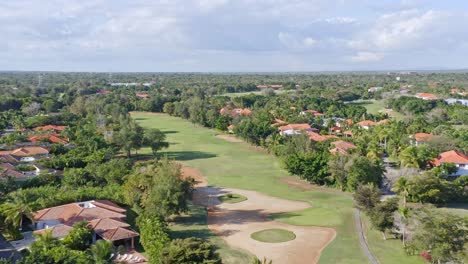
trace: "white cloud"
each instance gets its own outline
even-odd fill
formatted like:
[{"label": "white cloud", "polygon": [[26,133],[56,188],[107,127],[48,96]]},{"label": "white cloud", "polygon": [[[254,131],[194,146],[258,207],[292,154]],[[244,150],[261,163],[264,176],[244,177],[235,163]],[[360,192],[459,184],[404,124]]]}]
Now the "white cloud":
[{"label": "white cloud", "polygon": [[327,18],[323,20],[326,22],[332,24],[346,24],[355,23],[357,20],[355,18],[347,17],[330,17],[332,18]]},{"label": "white cloud", "polygon": [[297,36],[291,34],[289,33],[282,32],[278,33],[278,38],[281,44],[285,47],[289,49],[296,50],[303,50],[309,48],[310,48],[316,45],[318,41],[311,37],[307,37],[301,38]]},{"label": "white cloud", "polygon": [[358,62],[374,62],[382,60],[384,57],[384,55],[383,54],[365,51],[361,51],[357,53],[357,54],[350,57],[351,61]]}]

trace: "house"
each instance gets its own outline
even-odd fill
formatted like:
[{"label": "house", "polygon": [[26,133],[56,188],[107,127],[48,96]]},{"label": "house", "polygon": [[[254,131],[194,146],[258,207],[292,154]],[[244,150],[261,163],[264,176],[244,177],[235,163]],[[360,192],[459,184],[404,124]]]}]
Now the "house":
[{"label": "house", "polygon": [[39,234],[43,233],[47,230],[52,230],[52,236],[60,239],[65,237],[72,229],[74,224],[81,221],[87,221],[89,225],[94,231],[93,242],[100,239],[111,241],[115,246],[122,245],[130,246],[130,248],[134,248],[134,239],[140,235],[137,232],[131,229],[129,224],[125,222],[126,214],[126,210],[107,200],[90,200],[92,201],[77,202],[44,209],[38,211],[33,213],[35,234]]},{"label": "house", "polygon": [[468,106],[468,100],[466,99],[462,99],[448,98],[450,99],[445,99],[445,102],[450,105],[456,104],[460,104],[466,106]]},{"label": "house", "polygon": [[330,153],[333,154],[348,154],[348,151],[353,149],[358,148],[353,143],[341,140],[337,140],[339,141],[330,142],[332,143],[330,144],[334,146],[334,148],[330,150]]},{"label": "house", "polygon": [[357,123],[357,124],[360,128],[368,130],[371,126],[373,126],[385,124],[389,122],[388,118],[377,122],[375,122],[371,120],[365,120]]},{"label": "house", "polygon": [[230,105],[227,106],[222,108],[219,112],[222,115],[228,115],[232,117],[241,116],[248,116],[252,115],[252,111],[250,109],[244,108],[237,108],[231,109]]},{"label": "house", "polygon": [[353,136],[353,132],[348,130],[348,131],[343,132],[343,135],[348,138],[352,138]]},{"label": "house", "polygon": [[325,114],[318,112],[320,111],[312,110],[304,110],[306,111],[301,111],[300,113],[301,115],[305,115],[309,114],[316,117],[319,116],[325,116]]},{"label": "house", "polygon": [[410,136],[411,142],[411,144],[416,145],[420,145],[428,142],[434,138],[434,135],[426,133],[417,133],[415,134]]},{"label": "house", "polygon": [[50,152],[46,149],[41,147],[23,147],[13,150],[0,151],[0,156],[9,155],[13,157],[22,162],[29,162],[34,161],[39,158],[47,157],[49,153]]},{"label": "house", "polygon": [[438,98],[434,94],[426,93],[418,93],[414,96],[417,98],[425,100],[437,100]]},{"label": "house", "polygon": [[136,92],[135,95],[140,98],[142,99],[146,99],[150,97],[148,93],[146,92]]},{"label": "house", "polygon": [[383,87],[373,86],[375,87],[370,87],[368,90],[368,92],[375,92],[380,90],[384,88]]},{"label": "house", "polygon": [[332,135],[322,135],[316,132],[310,131],[312,132],[307,132],[307,135],[311,141],[312,140],[318,142],[324,141],[331,138],[337,138],[336,136]]},{"label": "house", "polygon": [[256,85],[257,89],[261,90],[269,88],[268,85],[257,85],[257,87]]},{"label": "house", "polygon": [[468,95],[468,92],[463,92],[456,88],[452,88],[454,89],[450,89],[450,94],[457,94],[463,96],[464,96]]},{"label": "house", "polygon": [[438,157],[432,162],[435,166],[439,166],[443,164],[444,163],[451,163],[455,164],[458,169],[456,173],[451,176],[453,176],[468,175],[468,156],[464,155],[464,154],[454,150],[453,150],[445,152],[441,153],[440,153]]},{"label": "house", "polygon": [[270,88],[275,89],[282,89],[283,87],[283,85],[270,85]]},{"label": "house", "polygon": [[69,139],[63,138],[54,133],[46,133],[48,134],[38,135],[32,135],[28,137],[28,140],[34,143],[36,143],[40,141],[47,141],[52,143],[61,144],[67,144],[69,141]]},{"label": "house", "polygon": [[36,127],[35,126],[34,131],[48,131],[63,132],[61,131],[65,130],[66,126],[49,125],[45,125],[47,126],[42,126]]},{"label": "house", "polygon": [[363,120],[365,121],[361,121],[356,124],[361,128],[368,130],[370,127],[375,125],[375,122],[370,120]]},{"label": "house", "polygon": [[111,91],[107,90],[101,90],[97,92],[96,95],[107,95],[113,93]]},{"label": "house", "polygon": [[301,134],[304,132],[310,132],[314,130],[310,125],[305,123],[300,123],[302,124],[291,124],[285,125],[278,127],[278,128],[280,135],[292,135]]},{"label": "house", "polygon": [[0,163],[0,179],[5,179],[9,177],[13,177],[14,179],[18,181],[25,180],[28,178],[26,175],[16,169],[16,167],[10,163]]}]

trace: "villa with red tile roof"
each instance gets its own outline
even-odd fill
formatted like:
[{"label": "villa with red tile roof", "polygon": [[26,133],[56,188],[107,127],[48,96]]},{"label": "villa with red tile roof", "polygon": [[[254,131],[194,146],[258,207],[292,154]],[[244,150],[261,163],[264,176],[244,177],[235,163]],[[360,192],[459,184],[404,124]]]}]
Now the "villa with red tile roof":
[{"label": "villa with red tile roof", "polygon": [[242,116],[248,116],[252,115],[252,111],[250,109],[244,108],[245,109],[240,108],[236,108],[232,109],[228,106],[224,107],[225,108],[220,109],[219,113],[222,115],[230,115],[231,117]]},{"label": "villa with red tile roof", "polygon": [[318,112],[320,111],[312,110],[304,110],[306,111],[301,111],[300,114],[302,115],[306,115],[308,114],[316,117],[319,116],[325,116],[325,114]]},{"label": "villa with red tile roof", "polygon": [[292,135],[301,134],[305,132],[310,132],[315,130],[309,124],[305,123],[300,123],[302,124],[291,124],[285,125],[278,127],[278,132],[279,130],[280,135]]},{"label": "villa with red tile roof", "polygon": [[434,135],[426,133],[417,133],[415,134],[410,136],[411,140],[411,144],[418,145],[423,144],[428,142],[434,138]]},{"label": "villa with red tile roof", "polygon": [[430,93],[418,93],[414,96],[417,98],[425,100],[436,100],[439,98],[435,95]]},{"label": "villa with red tile roof", "polygon": [[43,209],[33,213],[35,230],[36,229],[35,233],[42,233],[47,230],[51,230],[53,236],[60,239],[66,236],[70,231],[75,223],[82,221],[87,221],[89,225],[95,232],[93,241],[101,239],[113,242],[116,245],[126,245],[134,249],[134,239],[140,235],[137,232],[131,229],[129,224],[125,222],[126,214],[126,210],[107,200],[90,200],[92,201],[77,202],[49,208]]},{"label": "villa with red tile roof", "polygon": [[468,175],[468,156],[467,156],[460,152],[453,150],[445,152],[441,153],[440,153],[438,157],[432,162],[435,166],[439,166],[444,163],[451,163],[455,164],[458,169],[456,173],[452,176]]},{"label": "villa with red tile roof", "polygon": [[40,126],[33,129],[36,131],[48,131],[48,130],[61,132],[62,131],[67,127],[65,126],[49,125],[45,125],[47,126]]},{"label": "villa with red tile roof", "polygon": [[23,147],[13,150],[0,151],[0,156],[8,155],[13,157],[20,161],[27,162],[33,161],[37,159],[38,158],[47,157],[49,153],[50,152],[46,149],[41,147]]},{"label": "villa with red tile roof", "polygon": [[307,134],[310,140],[312,140],[318,142],[324,141],[331,138],[338,138],[337,136],[333,135],[322,135],[318,133],[314,132],[307,132]]},{"label": "villa with red tile roof", "polygon": [[330,150],[330,153],[335,154],[348,154],[348,151],[353,149],[358,148],[353,143],[341,140],[337,140],[339,141],[330,142],[332,143],[330,144],[334,146],[334,148]]},{"label": "villa with red tile roof", "polygon": [[371,126],[374,126],[388,123],[389,121],[388,119],[384,119],[377,122],[375,122],[371,120],[364,120],[357,123],[357,125],[361,128],[368,130]]},{"label": "villa with red tile roof", "polygon": [[69,140],[65,138],[59,137],[57,134],[53,133],[46,133],[48,134],[38,135],[32,135],[28,137],[28,140],[34,143],[36,143],[39,141],[48,141],[52,143],[61,144],[65,144],[69,142]]},{"label": "villa with red tile roof", "polygon": [[12,177],[16,180],[19,181],[27,179],[29,177],[24,174],[16,169],[16,167],[9,163],[0,163],[0,179],[5,178]]}]

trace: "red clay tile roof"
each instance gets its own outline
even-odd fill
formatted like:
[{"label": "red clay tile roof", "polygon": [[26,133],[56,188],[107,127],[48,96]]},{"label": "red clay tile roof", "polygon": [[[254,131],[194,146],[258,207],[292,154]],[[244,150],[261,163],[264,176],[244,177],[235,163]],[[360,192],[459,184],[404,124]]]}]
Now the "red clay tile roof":
[{"label": "red clay tile roof", "polygon": [[365,121],[361,121],[357,123],[357,125],[362,126],[371,126],[375,125],[375,122],[370,120],[363,120]]},{"label": "red clay tile roof", "polygon": [[433,95],[435,94],[427,93],[418,93],[417,92],[416,97],[424,99],[437,99],[437,96]]},{"label": "red clay tile roof", "polygon": [[310,139],[318,142],[328,140],[326,139],[334,138],[338,138],[337,136],[333,135],[321,135],[315,132],[307,132],[307,134],[309,138]]},{"label": "red clay tile roof", "polygon": [[69,142],[69,140],[58,136],[54,133],[48,133],[50,134],[38,135],[32,135],[28,137],[29,140],[34,143],[41,140],[47,140],[53,143],[61,144],[65,144]]},{"label": "red clay tile roof", "polygon": [[28,178],[24,174],[19,171],[16,170],[15,166],[9,163],[0,163],[0,177],[6,177],[10,176],[15,178],[18,179],[18,180]]},{"label": "red clay tile roof", "polygon": [[123,208],[112,202],[108,200],[94,200],[93,203],[96,206],[106,209],[111,210],[115,212],[124,213],[126,212],[126,209]]},{"label": "red clay tile roof", "polygon": [[310,130],[311,128],[311,126],[310,125],[306,123],[301,123],[303,124],[290,124],[282,126],[281,125],[278,129],[281,131],[292,130]]},{"label": "red clay tile roof", "polygon": [[433,163],[437,166],[439,166],[443,163],[451,163],[464,164],[468,164],[468,156],[464,155],[464,154],[454,150],[453,150],[441,153],[437,159],[435,159]]},{"label": "red clay tile roof", "polygon": [[250,116],[252,113],[253,112],[249,109],[245,108],[244,109],[240,108],[230,109],[229,107],[225,107],[221,109],[219,111],[221,115],[230,115],[234,117],[240,115],[246,116]]},{"label": "red clay tile roof", "polygon": [[58,220],[62,223],[64,223],[68,222],[76,217],[80,214],[83,209],[78,204],[74,203],[69,203],[71,204],[67,204],[59,206],[43,209],[33,213],[34,219],[35,221],[44,220]]},{"label": "red clay tile roof", "polygon": [[387,119],[383,119],[385,120],[381,120],[375,123],[376,125],[385,124],[386,124],[390,121]]},{"label": "red clay tile roof", "polygon": [[425,142],[430,141],[433,137],[433,135],[432,134],[424,133],[416,133],[414,136],[415,140],[419,142]]},{"label": "red clay tile roof", "polygon": [[42,235],[46,232],[50,230],[51,230],[53,238],[58,238],[60,239],[63,238],[69,234],[69,232],[74,228],[71,226],[63,224],[59,224],[48,229],[42,229],[34,231],[33,233],[38,235]]},{"label": "red clay tile roof", "polygon": [[47,154],[50,152],[46,149],[41,147],[23,147],[14,150],[2,151],[0,151],[0,155],[8,155],[24,157]]},{"label": "red clay tile roof", "polygon": [[133,237],[137,237],[140,235],[136,232],[125,228],[118,227],[114,229],[110,229],[100,233],[98,235],[105,239],[110,241],[114,241],[131,238]]},{"label": "red clay tile roof", "polygon": [[94,229],[96,233],[104,232],[105,231],[110,229],[114,229],[118,227],[127,227],[131,226],[127,223],[120,221],[112,219],[95,219],[90,221],[89,222],[89,226]]},{"label": "red clay tile roof", "polygon": [[62,131],[67,127],[65,126],[48,125],[44,126],[42,126],[34,128],[35,131],[44,131],[49,130]]},{"label": "red clay tile roof", "polygon": [[354,149],[357,147],[353,143],[341,140],[340,140],[330,143],[336,147],[329,151],[333,154],[338,153],[342,154],[346,154],[350,149]]}]

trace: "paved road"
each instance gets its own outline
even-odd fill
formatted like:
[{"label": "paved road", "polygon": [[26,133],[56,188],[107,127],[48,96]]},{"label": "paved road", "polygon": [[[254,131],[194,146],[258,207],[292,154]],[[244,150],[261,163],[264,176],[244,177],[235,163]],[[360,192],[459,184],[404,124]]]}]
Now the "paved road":
[{"label": "paved road", "polygon": [[12,255],[14,255],[13,259],[16,261],[16,260],[20,258],[20,255],[13,246],[9,243],[0,235],[0,259],[3,258],[7,259]]},{"label": "paved road", "polygon": [[355,219],[356,229],[358,233],[359,240],[361,248],[364,252],[368,259],[371,264],[379,264],[378,260],[375,257],[370,251],[365,237],[364,235],[361,218],[359,209],[355,208]]}]

